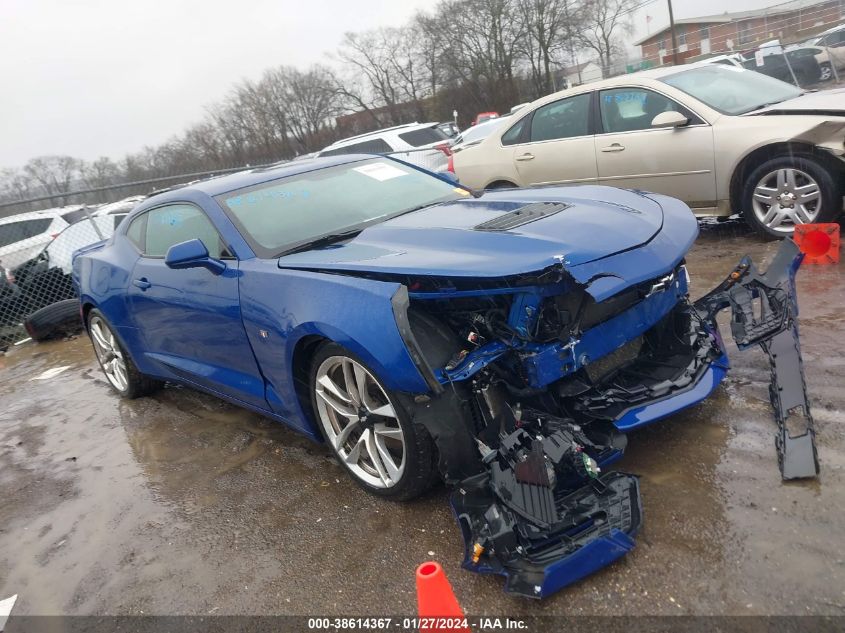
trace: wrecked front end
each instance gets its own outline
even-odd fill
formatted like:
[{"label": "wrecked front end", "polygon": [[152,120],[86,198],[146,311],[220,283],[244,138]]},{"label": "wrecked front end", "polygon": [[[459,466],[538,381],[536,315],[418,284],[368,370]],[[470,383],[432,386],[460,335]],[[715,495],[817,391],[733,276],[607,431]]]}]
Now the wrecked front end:
[{"label": "wrecked front end", "polygon": [[[436,440],[443,477],[456,486],[450,500],[465,541],[467,570],[506,575],[506,591],[537,598],[550,594],[630,552],[643,517],[637,476],[606,470],[624,452],[627,432],[698,402],[710,394],[727,373],[728,359],[716,320],[719,310],[731,308],[731,330],[741,350],[760,343],[772,358],[772,402],[779,427],[778,448],[784,478],[815,476],[818,470],[812,426],[804,390],[795,320],[797,312],[793,281],[801,256],[788,239],[764,275],[746,257],[719,287],[693,304],[688,297],[688,276],[682,260],[658,276],[619,287],[621,274],[592,274],[588,281],[580,280],[563,261],[537,274],[494,280],[411,278],[395,299],[397,318],[409,348],[432,387],[432,396],[418,396],[409,408]],[[804,422],[803,432],[791,437],[785,420],[796,415]]]}]

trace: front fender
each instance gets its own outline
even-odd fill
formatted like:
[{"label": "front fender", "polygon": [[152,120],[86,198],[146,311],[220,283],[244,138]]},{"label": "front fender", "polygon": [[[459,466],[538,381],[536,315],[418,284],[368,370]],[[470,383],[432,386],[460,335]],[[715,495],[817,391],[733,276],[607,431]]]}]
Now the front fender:
[{"label": "front fender", "polygon": [[336,342],[360,357],[389,389],[412,394],[428,393],[432,390],[412,358],[398,326],[392,299],[404,287],[400,284],[361,278],[355,276],[278,268],[275,261],[254,259],[241,262],[240,294],[243,322],[256,359],[267,383],[268,401],[278,413],[306,431],[312,430],[310,418],[302,409],[298,400],[293,363],[297,346],[305,337],[316,336]]}]

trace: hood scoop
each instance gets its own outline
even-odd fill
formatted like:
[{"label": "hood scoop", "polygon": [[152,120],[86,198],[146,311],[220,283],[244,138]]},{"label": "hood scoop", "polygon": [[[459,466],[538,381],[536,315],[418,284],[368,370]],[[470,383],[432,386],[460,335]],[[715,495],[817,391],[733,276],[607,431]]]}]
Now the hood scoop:
[{"label": "hood scoop", "polygon": [[535,221],[555,214],[571,206],[570,204],[558,202],[537,202],[523,206],[492,219],[477,225],[473,227],[474,230],[483,231],[506,231]]}]

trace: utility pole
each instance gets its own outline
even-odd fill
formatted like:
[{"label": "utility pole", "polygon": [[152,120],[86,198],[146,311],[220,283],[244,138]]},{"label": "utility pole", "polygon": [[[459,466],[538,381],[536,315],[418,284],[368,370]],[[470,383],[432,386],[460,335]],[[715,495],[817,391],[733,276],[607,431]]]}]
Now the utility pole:
[{"label": "utility pole", "polygon": [[673,49],[672,53],[673,65],[678,65],[678,60],[677,56],[678,52],[674,19],[673,15],[672,0],[667,0],[668,4],[672,49]]}]

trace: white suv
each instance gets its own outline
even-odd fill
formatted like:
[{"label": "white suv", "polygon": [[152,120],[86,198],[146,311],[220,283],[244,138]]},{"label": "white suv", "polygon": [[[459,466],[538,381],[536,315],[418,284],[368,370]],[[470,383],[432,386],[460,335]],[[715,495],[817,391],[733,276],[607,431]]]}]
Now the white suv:
[{"label": "white suv", "polygon": [[84,205],[75,205],[26,213],[0,218],[0,265],[9,272],[36,255],[67,226],[84,216]]},{"label": "white suv", "polygon": [[414,123],[383,129],[337,141],[319,152],[320,157],[356,153],[387,154],[404,161],[435,172],[447,170],[451,153],[449,149],[450,138],[438,127],[439,123]]}]

